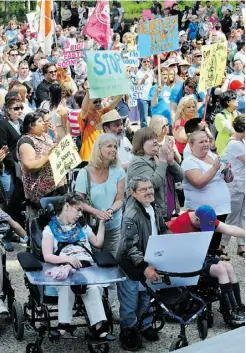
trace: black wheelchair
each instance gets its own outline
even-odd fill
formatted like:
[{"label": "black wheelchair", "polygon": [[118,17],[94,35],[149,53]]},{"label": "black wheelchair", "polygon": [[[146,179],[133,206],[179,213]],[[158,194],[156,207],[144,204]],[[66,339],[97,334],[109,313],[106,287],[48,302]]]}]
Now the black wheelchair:
[{"label": "black wheelchair", "polygon": [[[31,329],[37,332],[38,336],[35,342],[28,343],[26,347],[26,353],[43,353],[42,344],[44,338],[48,333],[48,337],[51,342],[57,342],[61,339],[66,339],[58,334],[57,326],[53,326],[52,322],[58,319],[58,299],[57,294],[48,292],[47,290],[48,286],[31,284],[25,272],[24,276],[25,284],[29,292],[28,298],[23,307],[18,301],[13,302],[12,315],[12,320],[13,334],[17,340],[22,340],[24,336],[24,332],[25,328],[29,330]],[[34,261],[40,260],[41,265],[44,261],[41,249],[42,235],[42,231],[55,213],[55,208],[61,197],[51,197],[40,200],[41,207],[38,218],[29,221],[30,239],[30,256],[32,256]],[[86,311],[80,295],[76,295],[73,311],[73,318],[78,318],[82,317],[84,322],[80,324],[69,325],[68,332],[70,336],[66,338],[76,338],[75,334],[75,330],[80,327],[86,327],[85,340],[87,341],[89,352],[93,353],[102,352],[107,353],[109,350],[109,344],[105,339],[95,340],[93,337]],[[113,325],[112,312],[107,297],[107,288],[104,288],[104,293],[102,299],[110,333],[113,334]],[[23,262],[23,253],[18,253],[18,259],[22,267],[24,267]]]},{"label": "black wheelchair", "polygon": [[1,266],[2,266],[3,282],[2,294],[0,295],[0,299],[4,302],[6,302],[9,313],[10,315],[12,311],[12,306],[15,300],[15,293],[11,285],[11,280],[10,282],[9,274],[6,268],[6,253],[3,245],[0,240],[0,249],[2,261]]}]

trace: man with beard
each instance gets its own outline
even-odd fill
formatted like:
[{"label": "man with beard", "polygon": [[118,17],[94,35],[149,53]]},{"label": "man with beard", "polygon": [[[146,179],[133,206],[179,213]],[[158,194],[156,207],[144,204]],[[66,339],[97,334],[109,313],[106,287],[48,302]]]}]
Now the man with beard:
[{"label": "man with beard", "polygon": [[127,170],[128,166],[131,161],[132,157],[132,146],[128,138],[124,135],[124,131],[123,122],[121,117],[117,111],[117,110],[114,109],[103,115],[102,116],[102,121],[101,123],[97,125],[97,130],[102,130],[102,128],[105,133],[111,133],[115,135],[117,137],[118,141],[118,153],[119,159],[124,170]]}]

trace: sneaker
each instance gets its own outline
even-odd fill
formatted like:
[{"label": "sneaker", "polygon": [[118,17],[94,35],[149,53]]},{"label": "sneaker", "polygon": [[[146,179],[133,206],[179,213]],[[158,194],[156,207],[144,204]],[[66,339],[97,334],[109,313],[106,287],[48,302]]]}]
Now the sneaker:
[{"label": "sneaker", "polygon": [[1,299],[0,300],[0,315],[8,315],[9,313],[7,308]]},{"label": "sneaker", "polygon": [[237,325],[241,325],[245,323],[245,314],[243,310],[240,307],[236,308],[236,309],[232,311],[231,315],[231,319],[232,323],[236,324]]},{"label": "sneaker", "polygon": [[21,244],[27,244],[28,240],[29,239],[27,235],[26,236],[22,238],[23,237],[20,237],[19,242]]},{"label": "sneaker", "polygon": [[147,340],[151,342],[158,341],[159,339],[158,333],[152,328],[154,327],[148,327],[148,328],[142,331],[141,332],[142,336]]},{"label": "sneaker", "polygon": [[8,240],[2,239],[2,242],[6,251],[10,252],[14,251],[14,249],[10,241]]}]

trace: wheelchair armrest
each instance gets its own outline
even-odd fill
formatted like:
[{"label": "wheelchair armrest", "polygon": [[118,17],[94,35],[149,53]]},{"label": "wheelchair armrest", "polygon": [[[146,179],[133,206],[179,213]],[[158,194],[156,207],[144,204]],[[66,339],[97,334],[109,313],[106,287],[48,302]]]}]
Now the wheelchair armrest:
[{"label": "wheelchair armrest", "polygon": [[159,270],[155,271],[161,276],[176,277],[184,278],[193,277],[194,277],[203,273],[204,272],[204,268],[201,269],[196,271],[190,272],[183,272],[183,273],[163,271]]},{"label": "wheelchair armrest", "polygon": [[21,252],[16,255],[21,266],[24,271],[41,271],[43,268],[42,264],[40,263],[32,253],[25,252]]}]

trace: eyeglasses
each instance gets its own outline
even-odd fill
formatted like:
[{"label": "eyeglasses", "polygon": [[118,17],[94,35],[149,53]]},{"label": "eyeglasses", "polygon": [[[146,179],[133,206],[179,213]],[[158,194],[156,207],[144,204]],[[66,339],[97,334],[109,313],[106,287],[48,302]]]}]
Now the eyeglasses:
[{"label": "eyeglasses", "polygon": [[198,74],[195,74],[195,76],[200,76],[200,73],[196,73]]},{"label": "eyeglasses", "polygon": [[196,58],[202,58],[202,55],[198,55],[196,56],[194,57]]},{"label": "eyeglasses", "polygon": [[49,74],[53,74],[57,73],[57,70],[53,70],[55,71],[48,71]]},{"label": "eyeglasses", "polygon": [[135,190],[138,191],[142,193],[144,193],[148,191],[149,189],[149,191],[153,191],[154,190],[153,186],[151,186],[147,188],[137,189]]},{"label": "eyeglasses", "polygon": [[22,106],[15,106],[17,107],[12,107],[9,109],[13,109],[15,111],[23,110],[25,108]]},{"label": "eyeglasses", "polygon": [[100,99],[93,101],[93,104],[98,104],[102,102],[102,100]]},{"label": "eyeglasses", "polygon": [[144,61],[143,59],[142,63],[150,63],[150,61]]}]

